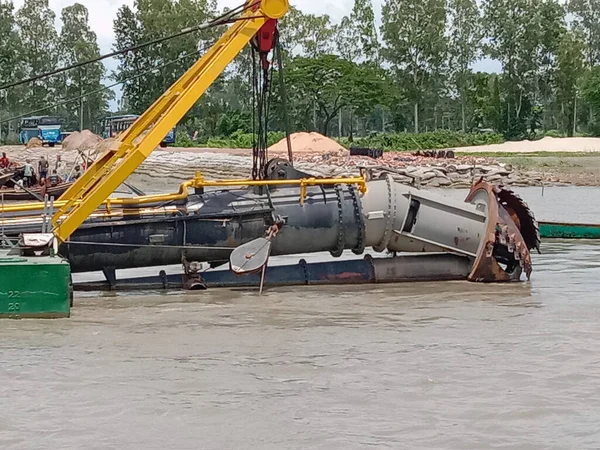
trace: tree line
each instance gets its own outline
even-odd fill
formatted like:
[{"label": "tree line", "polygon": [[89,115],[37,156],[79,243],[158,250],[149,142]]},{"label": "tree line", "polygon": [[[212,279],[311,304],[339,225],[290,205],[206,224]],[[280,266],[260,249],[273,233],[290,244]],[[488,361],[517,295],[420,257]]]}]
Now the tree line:
[{"label": "tree line", "polygon": [[[306,14],[294,7],[280,23],[289,123],[291,130],[316,130],[331,136],[351,138],[384,133],[447,131],[501,133],[507,140],[544,136],[600,135],[600,0],[482,0],[384,0],[379,25],[371,0],[355,0],[351,12],[336,23],[327,15]],[[117,57],[117,68],[109,74],[102,63],[0,92],[0,121],[53,106],[41,114],[63,115],[69,129],[89,128],[99,131],[99,121],[106,114],[114,92],[100,89],[111,83],[122,83],[122,97],[118,99],[119,113],[142,113],[225,31],[221,26],[174,39]],[[61,30],[47,0],[26,0],[18,11],[10,0],[0,0],[0,85],[99,56],[97,37],[90,27],[87,8],[77,3],[61,10]],[[253,132],[252,54],[246,48],[179,124],[180,137],[200,143]],[[115,51],[167,36],[222,14],[215,0],[136,0],[133,8],[123,5],[114,20]],[[285,130],[277,73],[273,74],[269,123],[270,131]],[[474,72],[473,65],[485,59],[499,61],[501,73]]]}]

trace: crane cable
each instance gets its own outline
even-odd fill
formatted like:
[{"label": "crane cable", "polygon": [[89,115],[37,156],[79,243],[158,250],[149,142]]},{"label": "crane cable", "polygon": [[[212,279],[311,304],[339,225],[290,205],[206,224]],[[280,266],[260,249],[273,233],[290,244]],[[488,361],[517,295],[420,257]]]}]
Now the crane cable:
[{"label": "crane cable", "polygon": [[252,82],[253,106],[252,115],[253,153],[253,166],[252,173],[253,179],[264,179],[267,175],[266,171],[268,155],[268,127],[270,115],[271,99],[273,80],[274,62],[277,61],[279,77],[279,83],[286,137],[289,163],[293,168],[293,157],[289,117],[287,106],[287,95],[284,76],[282,52],[279,32],[276,27],[274,39],[274,59],[270,64],[270,69],[263,69],[259,76],[256,56],[261,54],[253,40],[252,43]]},{"label": "crane cable", "polygon": [[288,158],[291,166],[293,167],[293,153],[291,141],[291,136],[289,116],[288,114],[287,97],[282,57],[282,51],[279,31],[276,29],[275,42],[275,49],[278,67],[279,76],[280,94],[282,105],[286,138],[288,153]]},{"label": "crane cable", "polygon": [[[270,64],[270,68],[266,68],[262,67],[262,60],[257,61],[256,55],[261,54],[252,43],[252,54],[253,66],[252,73],[253,95],[253,117],[254,121],[253,128],[253,164],[252,175],[254,180],[264,179],[266,175],[268,136],[268,130],[271,80],[272,78],[273,64]],[[261,65],[260,70],[257,69],[259,64]]]}]

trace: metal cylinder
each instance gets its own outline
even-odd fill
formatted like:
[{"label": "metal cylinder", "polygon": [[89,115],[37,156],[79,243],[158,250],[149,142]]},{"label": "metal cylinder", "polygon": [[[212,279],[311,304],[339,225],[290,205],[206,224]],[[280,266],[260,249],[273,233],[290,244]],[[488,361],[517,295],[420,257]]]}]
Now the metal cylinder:
[{"label": "metal cylinder", "polygon": [[471,270],[471,262],[468,258],[456,255],[445,253],[447,254],[422,254],[404,255],[391,258],[376,258],[371,260],[374,267],[375,279],[376,283],[416,281],[434,281],[457,280],[466,279]]},{"label": "metal cylinder", "polygon": [[383,179],[370,182],[368,191],[363,198],[363,207],[366,219],[366,244],[379,252],[386,250],[397,252],[452,252],[473,258],[477,256],[486,225],[487,215],[474,204],[450,201],[431,194],[393,181],[390,174]]},{"label": "metal cylinder", "polygon": [[[461,256],[446,254],[428,254],[426,255],[405,255],[391,258],[373,258],[369,255],[361,259],[312,263],[301,260],[296,264],[268,267],[265,274],[264,286],[281,286],[371,284],[381,283],[427,281],[466,280],[470,270],[469,260]],[[181,275],[160,275],[154,276],[118,280],[116,286],[112,286],[107,282],[77,283],[74,288],[79,291],[112,289],[121,290],[140,290],[170,288],[182,288],[184,283]],[[238,276],[228,270],[202,272],[203,282],[209,288],[259,287],[261,279],[261,274]]]}]

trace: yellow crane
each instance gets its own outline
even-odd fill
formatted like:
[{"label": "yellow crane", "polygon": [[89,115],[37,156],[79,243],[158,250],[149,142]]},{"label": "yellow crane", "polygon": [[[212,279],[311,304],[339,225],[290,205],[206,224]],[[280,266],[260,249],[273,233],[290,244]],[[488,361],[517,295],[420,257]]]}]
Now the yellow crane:
[{"label": "yellow crane", "polygon": [[62,196],[63,204],[53,217],[53,232],[58,239],[64,242],[144,161],[158,146],[166,134],[179,122],[224,70],[227,66],[258,33],[274,31],[274,24],[288,12],[289,8],[288,0],[247,0],[241,14],[227,31],[211,48],[205,55],[201,58],[153,104],[145,111],[129,129],[115,140],[111,148],[95,161],[83,175]]}]

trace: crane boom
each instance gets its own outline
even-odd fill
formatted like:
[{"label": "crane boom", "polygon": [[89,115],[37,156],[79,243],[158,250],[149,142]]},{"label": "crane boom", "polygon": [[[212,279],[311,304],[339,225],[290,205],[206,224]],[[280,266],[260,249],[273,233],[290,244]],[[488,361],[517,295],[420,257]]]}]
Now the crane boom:
[{"label": "crane boom", "polygon": [[159,145],[164,137],[185,115],[239,53],[262,28],[283,17],[289,9],[288,0],[247,0],[244,11],[240,17],[203,57],[199,60],[152,105],[144,112],[128,130],[116,139],[110,149],[94,162],[89,168],[61,197],[67,202],[53,216],[53,231],[57,238],[64,242],[145,160]]}]

